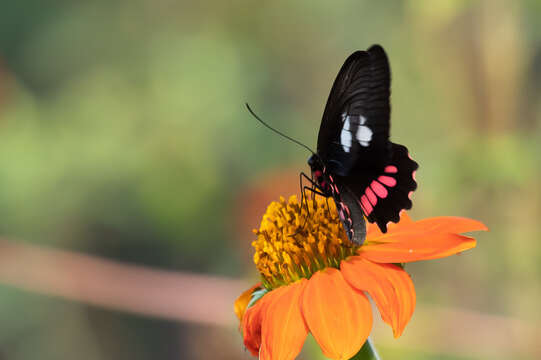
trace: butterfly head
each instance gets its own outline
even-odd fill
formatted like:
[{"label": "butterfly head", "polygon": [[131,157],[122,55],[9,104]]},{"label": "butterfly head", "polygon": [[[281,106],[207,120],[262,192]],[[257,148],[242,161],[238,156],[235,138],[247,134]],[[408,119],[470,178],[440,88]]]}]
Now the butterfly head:
[{"label": "butterfly head", "polygon": [[308,159],[308,161],[307,162],[311,169],[313,175],[316,171],[324,172],[324,166],[320,158],[317,154],[312,154]]},{"label": "butterfly head", "polygon": [[329,188],[331,182],[328,178],[326,171],[326,167],[321,159],[317,154],[313,154],[308,160],[308,164],[311,169],[312,177],[320,187],[320,190],[325,193],[329,193],[330,197],[330,186]]}]

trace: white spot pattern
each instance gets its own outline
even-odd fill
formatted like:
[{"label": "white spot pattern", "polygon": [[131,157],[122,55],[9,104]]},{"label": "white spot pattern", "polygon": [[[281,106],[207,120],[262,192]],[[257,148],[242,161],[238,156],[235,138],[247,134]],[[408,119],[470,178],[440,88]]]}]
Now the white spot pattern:
[{"label": "white spot pattern", "polygon": [[[359,115],[359,122],[355,136],[360,145],[364,147],[368,147],[373,135],[373,131],[369,127],[364,125],[367,120],[365,116]],[[344,152],[349,153],[352,146],[352,135],[350,118],[351,116],[344,113],[342,117],[344,124],[340,136],[340,142],[343,148]]]},{"label": "white spot pattern", "polygon": [[352,143],[352,135],[350,129],[350,123],[349,116],[343,116],[344,120],[344,125],[341,132],[340,139],[341,144],[343,148],[344,152],[349,153]]}]

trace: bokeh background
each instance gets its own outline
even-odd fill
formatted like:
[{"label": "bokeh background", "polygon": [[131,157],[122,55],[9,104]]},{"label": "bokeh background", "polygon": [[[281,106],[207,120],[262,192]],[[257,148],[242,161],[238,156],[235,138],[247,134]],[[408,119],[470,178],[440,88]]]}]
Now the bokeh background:
[{"label": "bokeh background", "polygon": [[[478,248],[453,258],[408,265],[419,296],[417,309],[402,338],[396,340],[377,316],[373,337],[383,359],[540,359],[541,242],[541,101],[541,2],[537,0],[505,1],[308,1],[200,1],[147,0],[75,2],[71,1],[5,0],[0,5],[0,360],[61,359],[251,359],[243,348],[231,306],[238,292],[257,280],[250,244],[259,219],[269,201],[298,192],[298,171],[306,169],[306,151],[266,130],[250,117],[243,105],[247,100],[267,122],[313,147],[327,95],[339,67],[350,53],[379,42],[386,48],[392,65],[392,140],[407,145],[420,166],[412,216],[418,218],[442,215],[468,216],[484,221],[492,231],[478,235]],[[312,340],[307,341],[301,359],[322,359]]]}]

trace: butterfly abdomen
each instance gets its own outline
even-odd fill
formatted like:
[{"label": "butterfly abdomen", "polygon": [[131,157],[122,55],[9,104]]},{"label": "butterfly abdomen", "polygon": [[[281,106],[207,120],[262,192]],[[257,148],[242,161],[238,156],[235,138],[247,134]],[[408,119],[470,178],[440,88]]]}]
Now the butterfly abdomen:
[{"label": "butterfly abdomen", "polygon": [[318,185],[319,186],[319,190],[323,193],[328,197],[332,195],[333,194],[334,186],[332,178],[325,174],[323,169],[315,169],[317,170],[313,170],[313,175],[314,179]]}]

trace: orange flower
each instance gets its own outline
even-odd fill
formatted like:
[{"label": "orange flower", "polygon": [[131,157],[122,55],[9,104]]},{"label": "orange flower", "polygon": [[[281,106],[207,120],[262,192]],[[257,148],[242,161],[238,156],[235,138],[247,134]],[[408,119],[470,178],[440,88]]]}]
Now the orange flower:
[{"label": "orange flower", "polygon": [[[449,256],[474,247],[476,240],[459,233],[487,229],[482,223],[470,219],[455,217],[437,217],[413,222],[404,211],[399,223],[390,225],[386,234],[381,233],[377,226],[368,224],[366,241],[360,247],[349,242],[337,215],[334,202],[318,197],[313,201],[309,201],[310,215],[299,204],[296,197],[292,196],[287,203],[284,198],[269,205],[253,245],[256,251],[254,261],[261,274],[261,283],[241,295],[234,305],[240,320],[245,346],[261,359],[283,360],[293,359],[298,355],[309,332],[314,336],[325,356],[334,359],[349,359],[358,352],[366,340],[372,328],[372,311],[366,293],[374,300],[384,322],[390,325],[396,338],[400,336],[414,311],[416,299],[414,287],[409,275],[397,264]],[[248,306],[250,296],[260,285],[262,289],[252,299],[253,306]]]}]

